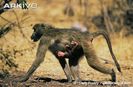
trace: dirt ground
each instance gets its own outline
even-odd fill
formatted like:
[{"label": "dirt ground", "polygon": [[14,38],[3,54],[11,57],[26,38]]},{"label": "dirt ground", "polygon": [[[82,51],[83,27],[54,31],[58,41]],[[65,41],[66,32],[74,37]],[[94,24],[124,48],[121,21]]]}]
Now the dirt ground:
[{"label": "dirt ground", "polygon": [[[110,87],[112,83],[110,83],[111,78],[110,77],[110,76],[103,74],[95,70],[88,66],[88,65],[85,58],[82,59],[80,63],[80,68],[79,70],[82,81],[83,82],[75,84],[73,83],[68,83],[66,79],[65,75],[60,65],[59,64],[57,59],[48,51],[47,53],[44,61],[36,71],[30,78],[28,81],[21,83],[16,83],[12,81],[18,79],[25,74],[31,65],[34,60],[37,47],[38,43],[36,43],[35,46],[35,48],[30,51],[25,51],[21,53],[23,54],[16,54],[16,61],[19,66],[16,70],[11,71],[11,75],[9,77],[2,80],[0,80],[0,85],[3,87],[45,87],[87,87]],[[132,38],[128,38],[122,39],[112,40],[113,44],[114,53],[116,54],[117,59],[119,62],[121,66],[122,70],[122,76],[116,69],[117,75],[117,82],[115,87],[132,87],[133,79],[133,69],[132,60],[133,62],[132,55],[133,50],[132,45],[133,43]],[[100,57],[98,58],[103,58],[108,60],[111,62],[107,65],[110,65],[110,67],[115,67],[113,63],[109,52],[106,44],[103,38],[102,37],[95,39],[93,43],[95,47],[97,54]],[[102,48],[102,52],[101,50]]]},{"label": "dirt ground", "polygon": [[[108,87],[112,86],[119,87],[133,87],[133,62],[132,64],[133,58],[133,41],[132,36],[128,37],[119,37],[119,35],[116,35],[111,37],[111,41],[113,46],[113,50],[116,56],[116,57],[120,64],[122,69],[122,74],[120,74],[116,69],[117,75],[117,81],[116,85],[112,85],[110,82],[110,76],[101,73],[95,70],[88,66],[88,65],[85,58],[82,59],[80,63],[80,70],[79,68],[80,76],[83,82],[77,84],[73,83],[68,83],[66,79],[65,75],[56,58],[48,51],[47,53],[44,61],[36,71],[30,78],[27,82],[19,83],[13,82],[13,80],[18,79],[25,74],[31,65],[35,58],[37,46],[38,46],[38,41],[37,43],[33,43],[30,39],[31,34],[32,30],[32,26],[36,23],[41,22],[45,23],[49,23],[57,27],[70,27],[75,21],[79,20],[83,12],[80,12],[81,9],[75,3],[75,7],[73,8],[79,8],[77,11],[76,9],[77,15],[73,17],[64,16],[63,11],[64,7],[66,4],[65,0],[60,0],[52,1],[49,5],[47,1],[40,0],[34,0],[35,3],[39,4],[38,8],[36,9],[23,10],[19,9],[15,9],[13,10],[17,13],[18,19],[18,21],[12,10],[10,10],[6,12],[1,15],[11,21],[16,21],[20,23],[22,31],[26,36],[24,37],[21,33],[17,26],[13,28],[13,30],[7,34],[7,35],[0,39],[0,48],[11,50],[13,49],[17,50],[21,50],[25,49],[30,48],[29,50],[25,50],[20,53],[18,53],[17,52],[15,61],[18,65],[18,66],[17,70],[13,70],[9,73],[12,74],[7,78],[0,80],[0,87]],[[105,41],[101,36],[93,41],[94,47],[99,58],[102,58],[110,61],[109,66],[112,67],[116,68],[114,65],[109,52],[107,45]],[[90,17],[99,13],[100,6],[98,0],[90,0],[89,7],[90,5],[89,14]],[[0,25],[6,24],[5,20],[0,19]],[[90,24],[90,30],[96,29],[97,28]],[[109,4],[111,0],[108,0]],[[30,2],[33,0],[29,0]],[[11,17],[9,16],[12,15]]]},{"label": "dirt ground", "polygon": [[11,77],[2,81],[0,79],[0,87],[132,87],[133,85],[132,85],[128,83],[113,83],[100,81],[86,80],[81,81],[83,82],[77,83],[68,83],[66,79],[54,79],[47,77],[42,77],[32,76],[32,78],[26,82],[21,83],[17,82],[13,82],[14,78],[16,75],[15,75]]}]

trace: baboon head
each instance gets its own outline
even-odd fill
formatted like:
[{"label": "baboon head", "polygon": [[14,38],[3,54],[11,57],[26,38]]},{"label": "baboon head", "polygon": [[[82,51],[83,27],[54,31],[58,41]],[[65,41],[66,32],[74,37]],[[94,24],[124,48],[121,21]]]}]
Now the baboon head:
[{"label": "baboon head", "polygon": [[35,24],[33,27],[33,31],[34,29],[32,36],[31,34],[31,39],[35,42],[39,40],[44,33],[45,31],[46,30],[50,28],[51,28],[51,26],[47,24],[43,24],[42,23],[38,24]]}]

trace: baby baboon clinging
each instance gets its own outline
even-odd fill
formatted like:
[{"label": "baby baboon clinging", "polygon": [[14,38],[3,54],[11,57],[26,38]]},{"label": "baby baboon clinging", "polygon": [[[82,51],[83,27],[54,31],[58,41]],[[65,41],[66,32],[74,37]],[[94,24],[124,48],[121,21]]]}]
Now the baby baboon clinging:
[{"label": "baby baboon clinging", "polygon": [[[59,51],[57,51],[57,54],[59,58],[71,58],[71,56],[74,56],[74,52],[76,52],[76,51],[78,52],[79,51],[81,54],[80,54],[81,56],[83,55],[83,52],[82,52],[83,50],[81,49],[80,50],[76,50],[79,45],[78,45],[78,42],[74,41],[71,42],[71,44],[68,44],[65,47],[66,48],[66,52],[63,52],[59,50]],[[79,55],[76,53],[76,55]],[[82,47],[81,47],[82,48]],[[81,50],[82,50],[82,51]],[[82,54],[82,55],[81,55]]]},{"label": "baby baboon clinging", "polygon": [[[35,24],[33,28],[34,30],[33,35],[32,33],[31,39],[34,41],[38,41],[40,38],[40,42],[37,51],[36,58],[26,74],[20,79],[18,81],[22,82],[28,80],[29,78],[37,68],[44,60],[45,55],[47,50],[49,49],[56,57],[61,65],[64,71],[69,82],[73,81],[72,80],[71,73],[75,80],[76,81],[80,81],[79,76],[78,67],[79,61],[84,54],[86,58],[89,65],[96,70],[97,70],[103,73],[111,75],[112,79],[112,81],[116,81],[116,76],[114,71],[115,70],[111,68],[106,66],[105,64],[100,62],[94,51],[92,43],[91,44],[92,39],[99,35],[103,35],[105,38],[108,44],[109,48],[110,51],[113,59],[116,65],[118,70],[121,72],[120,66],[119,65],[113,53],[111,44],[110,40],[108,36],[105,32],[101,32],[101,31],[93,33],[90,34],[90,33],[86,31],[87,32],[82,32],[78,30],[74,29],[63,29],[55,28],[49,25],[45,24]],[[69,46],[73,40],[74,41],[78,42],[78,45],[72,50],[71,51],[71,55],[67,56],[69,58],[69,66],[68,66],[66,62],[65,58],[59,58],[57,52],[59,51],[66,52],[67,50],[65,46],[68,44]],[[69,71],[69,67],[70,66],[70,69]]]}]

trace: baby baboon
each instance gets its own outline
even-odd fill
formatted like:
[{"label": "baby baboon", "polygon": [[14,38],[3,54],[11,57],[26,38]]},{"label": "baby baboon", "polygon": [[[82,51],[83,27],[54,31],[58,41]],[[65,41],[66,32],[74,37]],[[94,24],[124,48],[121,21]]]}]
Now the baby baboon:
[{"label": "baby baboon", "polygon": [[[58,57],[63,58],[61,57],[66,58],[72,58],[69,56],[74,56],[74,53],[72,53],[78,51],[76,50],[75,49],[79,46],[78,43],[79,42],[73,41],[70,43],[72,44],[68,44],[64,47],[66,48],[66,52],[63,52],[59,50],[58,52],[57,50],[57,53]],[[82,54],[83,56],[83,52],[80,52],[81,53],[80,56]],[[81,51],[81,49],[79,50],[80,51]],[[82,47],[81,46],[81,48],[82,48]],[[77,56],[77,53],[76,54]]]},{"label": "baby baboon", "polygon": [[[34,41],[38,41],[40,38],[40,42],[37,51],[36,58],[26,74],[20,79],[18,81],[22,82],[28,80],[29,78],[37,68],[44,60],[45,55],[47,50],[49,49],[56,57],[61,65],[64,71],[69,82],[73,81],[72,80],[71,73],[75,80],[76,81],[80,81],[79,76],[78,67],[79,61],[84,54],[86,58],[89,65],[96,70],[97,70],[103,73],[111,75],[113,83],[114,82],[116,81],[116,76],[114,71],[115,70],[111,68],[106,66],[104,63],[100,62],[94,51],[92,43],[91,43],[93,38],[97,37],[95,36],[103,35],[105,38],[108,44],[109,48],[110,51],[113,59],[116,65],[118,70],[121,72],[120,66],[119,65],[113,53],[111,44],[110,40],[108,36],[105,32],[101,31],[93,33],[90,34],[90,33],[86,31],[87,32],[82,32],[78,30],[74,29],[63,29],[55,28],[49,25],[45,24],[35,24],[33,28],[34,31],[31,37],[31,39]],[[78,42],[78,45],[72,50],[71,51],[71,56],[66,56],[69,58],[69,66],[68,66],[66,62],[65,58],[59,58],[58,54],[56,53],[59,51],[66,52],[67,50],[65,46],[68,45],[70,45],[72,41],[74,41]],[[69,67],[70,66],[70,69],[69,71]]]}]

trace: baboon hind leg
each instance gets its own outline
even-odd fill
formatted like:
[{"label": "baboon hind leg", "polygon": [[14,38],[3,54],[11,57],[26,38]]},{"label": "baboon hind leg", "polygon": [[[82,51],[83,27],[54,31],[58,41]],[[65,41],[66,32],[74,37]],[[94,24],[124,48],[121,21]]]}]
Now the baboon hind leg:
[{"label": "baboon hind leg", "polygon": [[72,78],[70,70],[68,65],[65,59],[63,57],[62,59],[58,58],[60,64],[68,80],[68,82],[72,82]]},{"label": "baboon hind leg", "polygon": [[84,42],[83,47],[85,56],[89,65],[94,69],[101,72],[105,74],[110,74],[112,78],[112,81],[115,82],[116,80],[116,76],[113,68],[108,67],[106,64],[101,62],[96,55],[96,54],[93,47],[91,43]]}]

